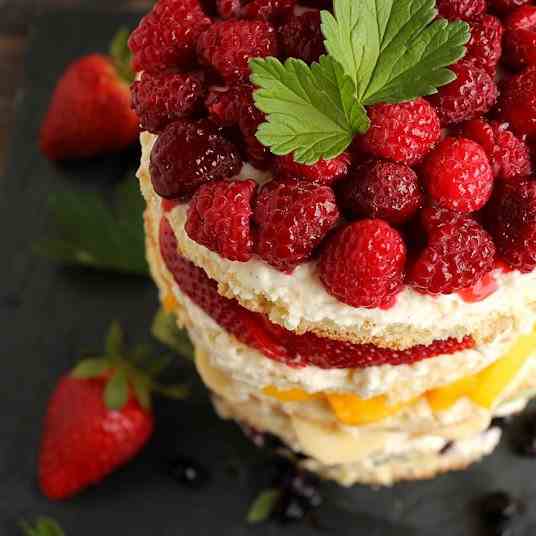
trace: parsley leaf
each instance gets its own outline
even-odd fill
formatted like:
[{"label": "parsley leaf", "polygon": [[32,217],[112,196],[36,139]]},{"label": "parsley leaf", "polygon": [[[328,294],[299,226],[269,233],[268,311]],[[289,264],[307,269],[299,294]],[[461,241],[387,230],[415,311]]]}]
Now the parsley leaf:
[{"label": "parsley leaf", "polygon": [[365,132],[369,125],[365,110],[353,97],[355,90],[352,80],[344,74],[342,67],[331,58],[323,56],[319,62],[309,66],[299,59],[289,59],[283,64],[276,58],[253,59],[250,63],[253,74],[251,78],[252,82],[261,88],[254,95],[256,106],[268,115],[268,121],[260,126],[256,136],[262,144],[270,146],[273,154],[282,155],[292,152],[297,163],[313,164],[320,158],[333,159],[347,148],[356,132]]}]

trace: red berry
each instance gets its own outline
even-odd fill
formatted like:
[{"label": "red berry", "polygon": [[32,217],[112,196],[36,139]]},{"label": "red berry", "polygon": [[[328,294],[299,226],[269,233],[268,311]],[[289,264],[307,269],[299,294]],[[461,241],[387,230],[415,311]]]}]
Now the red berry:
[{"label": "red berry", "polygon": [[238,17],[241,11],[242,4],[242,0],[216,0],[217,5],[217,9],[220,16],[225,19],[234,18]]},{"label": "red berry", "polygon": [[249,79],[250,71],[248,63],[251,58],[271,56],[277,56],[277,43],[275,30],[268,22],[262,21],[236,20],[227,20],[215,23],[201,34],[197,43],[197,51],[199,59],[203,64],[214,68],[226,81],[231,82],[243,81]]},{"label": "red berry", "polygon": [[436,149],[428,156],[423,165],[422,174],[429,195],[438,206],[461,212],[470,212],[478,210],[483,207],[490,197],[493,186],[493,173],[484,149],[474,141],[463,138],[448,137],[440,143]]},{"label": "red berry", "polygon": [[250,223],[252,215],[252,204],[257,186],[254,180],[214,181],[204,185],[198,189],[189,205],[185,228],[189,237],[225,258],[234,261],[246,262],[251,258],[253,246]]},{"label": "red berry", "polygon": [[446,225],[458,223],[466,221],[474,221],[471,216],[447,209],[434,207],[426,207],[420,213],[420,219],[423,227],[427,235],[430,235],[438,229]]},{"label": "red berry", "polygon": [[362,151],[370,153],[379,158],[383,158],[412,165],[419,163],[440,138],[440,126],[438,117],[433,107],[425,99],[419,98],[412,101],[395,104],[379,104],[369,107],[368,112],[371,123],[369,130],[357,139],[357,147]]},{"label": "red berry", "polygon": [[536,6],[529,5],[525,5],[512,12],[505,21],[504,50],[505,48],[504,60],[508,65],[514,69],[521,69],[528,65],[532,65],[536,64]]},{"label": "red berry", "polygon": [[152,74],[145,71],[141,80],[134,82],[131,89],[132,93],[132,106],[139,118],[143,129],[156,133],[175,120],[187,117],[197,110],[202,102],[205,92],[203,73],[193,73],[187,74],[164,72]]},{"label": "red berry", "polygon": [[219,126],[226,127],[238,125],[240,118],[240,111],[243,105],[250,101],[250,97],[253,87],[246,84],[242,84],[224,88],[211,88],[205,103],[210,119]]},{"label": "red berry", "polygon": [[329,187],[316,185],[299,179],[288,179],[281,181],[271,181],[262,188],[258,196],[254,219],[257,229],[257,238],[256,251],[266,261],[283,272],[292,272],[296,266],[308,260],[322,240],[338,221],[339,214],[334,193]]},{"label": "red berry", "polygon": [[519,137],[528,136],[529,139],[536,138],[536,66],[530,66],[523,72],[505,81],[502,86],[497,108],[497,115],[500,120],[508,123],[513,132]]},{"label": "red berry", "polygon": [[466,138],[473,140],[483,147],[488,157],[494,176],[499,179],[508,181],[515,180],[530,174],[532,170],[529,147],[507,129],[507,125],[493,121],[489,123],[482,119],[474,119],[462,125],[461,134]]},{"label": "red berry", "polygon": [[509,266],[522,272],[530,272],[536,268],[536,181],[532,180],[511,184],[503,183],[496,190],[486,210],[488,228],[494,238],[500,256]]},{"label": "red berry", "polygon": [[457,75],[456,80],[440,88],[436,94],[431,96],[429,100],[435,107],[441,122],[444,126],[461,122],[478,116],[490,110],[497,98],[497,88],[494,81],[487,72],[466,61],[461,61],[448,67]]},{"label": "red berry", "polygon": [[280,28],[278,33],[281,52],[284,58],[298,58],[303,60],[307,63],[311,63],[317,61],[321,55],[325,54],[324,39],[320,26],[321,25],[320,12],[317,10],[313,11],[308,11],[300,15],[295,15],[289,18]]},{"label": "red berry", "polygon": [[217,0],[218,11],[223,19],[233,18],[259,19],[277,22],[287,18],[292,12],[295,6],[296,0],[254,0],[250,1],[246,0]]},{"label": "red berry", "polygon": [[428,244],[411,269],[408,276],[408,282],[418,291],[428,294],[449,294],[473,285],[494,268],[495,258],[495,247],[491,236],[477,223],[469,218],[461,218],[457,220],[453,218],[452,222],[439,224],[429,235]]},{"label": "red berry", "polygon": [[170,67],[178,67],[182,69],[189,69],[195,62],[195,48],[198,37],[211,24],[211,20],[206,16],[201,8],[198,0],[159,0],[150,13],[144,17],[129,39],[129,46],[134,55],[133,64],[136,71],[157,71],[164,70]]},{"label": "red berry", "polygon": [[503,28],[499,19],[491,15],[484,15],[477,18],[470,23],[471,38],[467,46],[467,51],[464,60],[484,70],[494,78],[496,69],[502,53],[502,42]]},{"label": "red berry", "polygon": [[488,3],[491,9],[498,13],[502,15],[514,10],[516,8],[529,2],[529,0],[488,0]]},{"label": "red berry", "polygon": [[168,198],[186,198],[192,195],[202,184],[214,180],[230,177],[238,173],[241,167],[241,160],[238,152],[232,143],[228,141],[206,122],[192,123],[184,120],[173,123],[166,127],[157,140],[152,150],[150,162],[150,172],[154,189],[160,196]]},{"label": "red berry", "polygon": [[376,161],[363,164],[356,168],[348,179],[341,183],[338,192],[338,199],[347,216],[351,218],[365,217],[370,218],[379,218],[396,225],[401,224],[410,219],[423,204],[423,196],[416,173],[406,165],[387,161]]},{"label": "red berry", "polygon": [[274,175],[279,179],[298,177],[319,185],[331,185],[342,178],[346,177],[350,169],[351,163],[351,159],[349,153],[343,153],[332,160],[319,160],[316,164],[310,165],[296,163],[292,153],[284,156],[277,156],[274,160]]},{"label": "red berry", "polygon": [[319,266],[320,277],[328,292],[341,301],[355,307],[371,308],[389,305],[403,286],[406,247],[400,234],[383,220],[362,220],[348,225],[338,231],[331,239],[322,253]]},{"label": "red berry", "polygon": [[437,7],[441,16],[450,20],[460,19],[465,20],[470,20],[482,14],[486,9],[486,0],[438,0]]}]

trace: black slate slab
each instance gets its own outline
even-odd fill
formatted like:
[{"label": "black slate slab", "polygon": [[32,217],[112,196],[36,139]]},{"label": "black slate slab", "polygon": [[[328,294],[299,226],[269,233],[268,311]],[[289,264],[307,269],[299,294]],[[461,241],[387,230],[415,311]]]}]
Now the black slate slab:
[{"label": "black slate slab", "polygon": [[[39,153],[36,146],[37,131],[55,81],[69,61],[86,52],[104,49],[119,24],[133,25],[138,17],[88,13],[50,13],[36,20],[27,56],[27,86],[20,99],[8,171],[0,180],[1,277],[0,294],[0,351],[3,365],[0,383],[0,535],[18,535],[17,520],[45,514],[54,516],[71,536],[126,534],[130,536],[221,535],[327,534],[381,536],[425,535],[448,536],[479,534],[472,525],[468,504],[481,494],[501,487],[524,499],[529,508],[515,535],[536,535],[536,510],[530,505],[536,498],[536,461],[515,457],[505,443],[493,456],[465,472],[449,474],[428,482],[404,484],[380,491],[360,486],[349,490],[325,484],[326,503],[320,510],[321,531],[305,525],[281,526],[273,524],[250,527],[243,522],[250,501],[255,495],[260,476],[251,469],[263,456],[245,440],[236,426],[220,422],[211,411],[206,394],[199,388],[188,402],[161,402],[157,404],[158,432],[140,458],[107,479],[105,483],[66,503],[50,503],[39,494],[35,481],[35,460],[42,414],[53,384],[84,349],[99,349],[106,329],[112,319],[119,319],[134,339],[148,339],[148,325],[157,307],[156,291],[149,280],[58,268],[31,254],[31,244],[48,230],[45,199],[52,190],[69,188],[109,190],[111,184],[136,162],[136,153],[60,167],[50,164]],[[178,486],[165,472],[166,461],[178,454],[198,457],[212,471],[210,485],[194,493]],[[230,473],[228,467],[240,460],[240,472]]]}]

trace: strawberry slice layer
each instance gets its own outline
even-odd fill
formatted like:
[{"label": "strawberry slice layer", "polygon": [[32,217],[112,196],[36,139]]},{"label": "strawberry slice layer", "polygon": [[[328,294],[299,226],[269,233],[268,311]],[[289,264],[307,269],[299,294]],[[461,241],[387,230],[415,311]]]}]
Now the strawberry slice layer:
[{"label": "strawberry slice layer", "polygon": [[178,253],[178,244],[173,230],[167,219],[163,217],[160,223],[159,239],[161,255],[167,268],[173,276],[181,291],[223,328],[243,343],[256,349],[271,359],[296,368],[311,365],[322,369],[341,368],[362,368],[387,364],[394,365],[408,364],[439,355],[451,354],[474,347],[475,343],[472,337],[468,336],[462,340],[452,339],[436,341],[429,345],[421,345],[400,351],[376,346],[372,344],[358,344],[321,337],[310,332],[299,335],[271,322],[266,316],[242,307],[236,300],[227,298],[218,293],[216,282],[208,277],[205,272]]}]

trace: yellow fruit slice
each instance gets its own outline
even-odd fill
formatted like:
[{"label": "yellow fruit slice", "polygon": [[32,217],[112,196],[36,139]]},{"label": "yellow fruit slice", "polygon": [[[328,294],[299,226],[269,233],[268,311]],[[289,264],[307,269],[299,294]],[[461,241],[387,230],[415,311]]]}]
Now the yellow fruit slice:
[{"label": "yellow fruit slice", "polygon": [[262,390],[263,394],[277,399],[282,402],[298,402],[307,401],[315,399],[322,399],[323,397],[322,393],[316,393],[312,394],[305,391],[297,388],[286,390],[281,390],[273,386],[269,386]]}]

